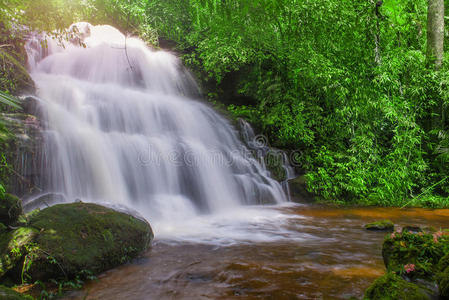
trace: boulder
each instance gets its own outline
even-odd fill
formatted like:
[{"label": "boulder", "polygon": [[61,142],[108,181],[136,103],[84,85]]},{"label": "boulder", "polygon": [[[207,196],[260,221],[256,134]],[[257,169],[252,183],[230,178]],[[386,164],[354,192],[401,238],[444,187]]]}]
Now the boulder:
[{"label": "boulder", "polygon": [[409,278],[431,280],[438,269],[437,265],[445,253],[449,252],[449,243],[448,236],[437,233],[411,233],[406,230],[401,233],[396,232],[386,237],[383,244],[382,253],[385,265],[388,271],[393,271]]},{"label": "boulder", "polygon": [[8,272],[8,277],[18,282],[24,279],[33,282],[40,280],[45,281],[51,279],[71,279],[81,274],[96,274],[124,263],[137,256],[148,248],[153,238],[153,232],[148,222],[118,211],[95,204],[83,203],[73,203],[56,205],[40,211],[36,211],[29,215],[26,227],[21,227],[13,231],[0,235],[0,278]]},{"label": "boulder", "polygon": [[5,193],[0,195],[0,223],[4,223],[4,224],[8,225],[12,224],[17,221],[18,217],[22,214],[22,209],[21,200],[17,197],[13,195]]},{"label": "boulder", "polygon": [[137,256],[148,248],[153,238],[153,232],[148,222],[134,217],[96,204],[80,203],[54,205],[35,214],[29,219],[29,226],[38,229],[39,233],[34,240],[36,247],[28,256],[31,260],[24,270],[32,281],[74,277],[81,272],[88,272],[96,274],[124,263]]},{"label": "boulder", "polygon": [[428,292],[426,290],[415,284],[407,281],[403,279],[399,276],[391,272],[379,278],[367,289],[365,293],[364,300],[379,300],[383,299],[408,300],[423,300],[432,299]]},{"label": "boulder", "polygon": [[377,221],[372,223],[366,224],[365,227],[366,230],[375,231],[390,231],[390,232],[394,231],[394,223],[389,220],[380,220],[382,221]]}]

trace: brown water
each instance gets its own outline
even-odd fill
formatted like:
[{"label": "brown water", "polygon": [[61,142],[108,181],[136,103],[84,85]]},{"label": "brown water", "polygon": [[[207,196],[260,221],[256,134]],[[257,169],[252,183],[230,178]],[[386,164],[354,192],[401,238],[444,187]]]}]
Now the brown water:
[{"label": "brown water", "polygon": [[85,289],[71,294],[65,299],[124,299],[128,300],[147,299],[347,299],[352,296],[359,297],[363,296],[364,291],[375,279],[385,273],[381,255],[381,247],[385,233],[369,232],[363,229],[364,224],[381,219],[391,219],[398,226],[413,225],[449,228],[449,210],[374,208],[341,209],[316,206],[293,206],[295,207],[271,208],[285,216],[286,220],[279,231],[280,239],[275,239],[276,231],[267,223],[257,226],[257,230],[264,231],[265,226],[273,240],[254,241],[242,239],[231,244],[208,243],[168,240],[155,240],[152,248],[140,259],[100,275],[99,280],[88,284]]}]

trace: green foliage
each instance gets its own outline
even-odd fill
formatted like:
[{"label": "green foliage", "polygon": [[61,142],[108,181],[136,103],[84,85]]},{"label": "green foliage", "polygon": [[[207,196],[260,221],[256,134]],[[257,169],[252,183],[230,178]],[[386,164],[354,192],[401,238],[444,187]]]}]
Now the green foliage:
[{"label": "green foliage", "polygon": [[[301,158],[309,189],[328,202],[402,206],[447,175],[447,121],[447,65],[439,73],[426,68],[425,57],[427,0],[386,0],[378,10],[374,1],[331,1],[325,0],[287,1],[213,1],[157,1],[135,2],[125,4],[140,6],[146,14],[145,21],[162,36],[176,41],[180,47],[188,52],[183,60],[195,70],[200,70],[199,76],[211,90],[220,90],[227,78],[238,76],[238,83],[232,92],[257,100],[257,104],[247,105],[233,104],[228,107],[232,115],[247,118],[271,139],[273,146],[300,150],[305,154]],[[448,184],[443,183],[428,192],[444,199],[449,195]],[[424,204],[421,197],[412,203],[416,205]]]},{"label": "green foliage", "polygon": [[[318,195],[321,200],[348,204],[446,206],[449,189],[449,183],[443,180],[449,176],[449,124],[448,119],[449,89],[449,66],[447,62],[439,72],[426,68],[425,48],[426,44],[427,0],[384,0],[380,7],[376,6],[377,1],[295,0],[232,0],[228,1],[208,0],[76,0],[72,1],[54,0],[5,0],[0,8],[0,20],[8,31],[17,23],[42,30],[65,28],[70,23],[84,19],[93,23],[110,23],[128,33],[141,35],[149,44],[157,45],[160,38],[172,40],[176,42],[186,64],[194,70],[211,100],[231,99],[228,109],[233,116],[246,118],[270,139],[272,146],[303,152],[299,160],[306,175],[308,189]],[[250,103],[239,103],[240,98],[255,100]]]},{"label": "green foliage", "polygon": [[12,107],[19,109],[21,109],[21,108],[18,104],[18,100],[12,96],[7,94],[7,93],[0,91],[0,103],[11,106]]},{"label": "green foliage", "polygon": [[[440,232],[426,233],[425,232],[413,233],[404,231],[401,233],[394,233],[386,237],[383,246],[382,254],[388,271],[392,271],[403,276],[413,279],[417,278],[432,279],[433,275],[437,272],[439,268],[438,264],[440,260],[445,254],[449,253],[449,237]],[[412,264],[415,270],[407,272],[404,266]]]}]

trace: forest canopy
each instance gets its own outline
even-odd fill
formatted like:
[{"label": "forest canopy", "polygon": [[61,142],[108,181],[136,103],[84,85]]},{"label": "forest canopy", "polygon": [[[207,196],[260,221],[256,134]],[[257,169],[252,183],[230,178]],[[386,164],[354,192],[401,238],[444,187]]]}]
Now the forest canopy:
[{"label": "forest canopy", "polygon": [[111,24],[129,34],[138,35],[156,47],[163,41],[174,41],[186,65],[194,71],[208,100],[223,105],[233,117],[243,117],[269,138],[272,146],[301,153],[299,171],[305,173],[308,189],[322,200],[339,203],[369,205],[410,205],[440,207],[449,205],[449,123],[447,119],[449,99],[449,70],[446,50],[441,68],[435,68],[428,58],[428,1],[422,0],[337,0],[71,0],[4,0],[0,4],[1,44],[8,44],[11,39],[23,39],[28,32],[36,30],[63,32],[71,23],[82,20],[97,24]]}]

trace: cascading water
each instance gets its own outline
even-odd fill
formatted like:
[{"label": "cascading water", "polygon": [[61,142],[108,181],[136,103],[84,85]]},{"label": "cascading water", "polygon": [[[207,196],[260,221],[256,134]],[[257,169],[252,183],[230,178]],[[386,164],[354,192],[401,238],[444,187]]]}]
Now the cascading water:
[{"label": "cascading water", "polygon": [[133,208],[152,221],[162,220],[185,220],[206,212],[217,213],[230,211],[245,204],[257,204],[286,202],[286,197],[279,183],[269,177],[269,173],[253,158],[248,150],[239,140],[235,129],[223,118],[206,105],[190,98],[196,89],[193,81],[175,56],[166,52],[150,50],[140,39],[126,37],[111,26],[92,26],[86,23],[71,25],[78,37],[62,45],[52,40],[47,41],[47,47],[42,47],[42,42],[37,38],[31,39],[27,44],[31,73],[38,89],[39,104],[45,126],[44,173],[45,182],[43,188],[45,192],[63,195],[66,201],[76,201],[107,202]]}]

